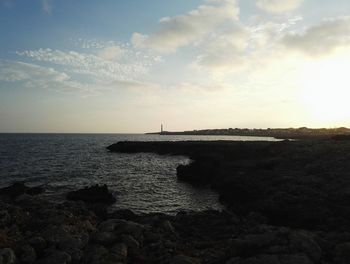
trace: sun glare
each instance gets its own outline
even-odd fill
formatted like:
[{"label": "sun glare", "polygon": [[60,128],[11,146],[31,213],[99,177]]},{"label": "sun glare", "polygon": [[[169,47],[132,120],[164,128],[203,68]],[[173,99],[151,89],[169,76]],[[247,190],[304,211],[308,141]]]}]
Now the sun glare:
[{"label": "sun glare", "polygon": [[334,126],[344,126],[350,123],[350,71],[350,53],[347,56],[341,55],[326,59],[314,61],[307,63],[304,68],[301,75],[301,84],[302,90],[301,95],[301,99],[303,103],[310,122],[311,123],[317,126],[325,126],[329,127]]}]

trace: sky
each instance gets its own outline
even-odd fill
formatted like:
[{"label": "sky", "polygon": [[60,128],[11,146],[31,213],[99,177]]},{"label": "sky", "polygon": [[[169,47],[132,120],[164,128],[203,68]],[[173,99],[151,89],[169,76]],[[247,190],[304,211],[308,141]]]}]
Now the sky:
[{"label": "sky", "polygon": [[0,132],[105,133],[140,133],[160,130],[160,124],[164,124],[164,130],[175,131],[215,128],[342,127],[350,127],[350,0],[240,0],[106,0],[102,1],[84,0],[0,0]]}]

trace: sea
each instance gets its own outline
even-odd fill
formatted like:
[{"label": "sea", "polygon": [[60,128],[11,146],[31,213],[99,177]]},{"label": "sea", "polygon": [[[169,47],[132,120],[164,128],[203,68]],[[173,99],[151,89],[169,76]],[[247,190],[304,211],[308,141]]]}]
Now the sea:
[{"label": "sea", "polygon": [[46,190],[45,196],[55,202],[63,201],[67,192],[73,190],[97,184],[106,184],[118,201],[112,207],[116,209],[130,209],[138,213],[158,212],[172,214],[185,210],[195,211],[209,209],[223,209],[215,192],[207,188],[198,188],[184,182],[178,181],[176,175],[176,167],[181,164],[188,164],[191,160],[184,156],[159,155],[151,153],[143,153],[129,154],[109,152],[105,147],[120,141],[178,141],[195,140],[264,141],[275,141],[275,138],[263,137],[216,136],[155,135],[134,134],[0,134],[0,187],[6,186],[16,181],[22,181],[31,186],[44,185]]}]

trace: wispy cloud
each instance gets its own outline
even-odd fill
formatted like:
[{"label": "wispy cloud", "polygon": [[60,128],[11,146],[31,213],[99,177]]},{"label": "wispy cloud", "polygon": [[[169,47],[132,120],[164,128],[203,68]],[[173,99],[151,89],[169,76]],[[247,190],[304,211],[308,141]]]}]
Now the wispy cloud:
[{"label": "wispy cloud", "polygon": [[162,53],[168,53],[175,52],[178,48],[186,46],[200,40],[202,37],[211,32],[218,26],[228,21],[237,20],[239,13],[239,8],[235,0],[211,0],[209,4],[199,6],[197,9],[191,11],[186,14],[173,17],[162,17],[159,22],[160,29],[157,31],[149,35],[145,35],[138,33],[133,34],[131,41],[135,47],[142,48],[150,48]]},{"label": "wispy cloud", "polygon": [[53,0],[42,0],[42,8],[45,13],[49,15],[53,14],[52,13],[53,5]]},{"label": "wispy cloud", "polygon": [[297,23],[303,19],[300,17],[295,17],[281,23],[275,22],[269,22],[255,23],[251,25],[246,25],[239,23],[233,23],[230,27],[223,31],[213,34],[198,46],[198,54],[191,66],[201,71],[208,71],[214,75],[218,76],[245,70],[253,70],[262,66],[280,52],[280,39]]},{"label": "wispy cloud", "polygon": [[272,13],[281,13],[285,12],[292,11],[300,7],[304,0],[257,0],[256,3],[257,7],[267,12]]},{"label": "wispy cloud", "polygon": [[[116,47],[114,48],[107,48],[100,50],[99,56],[93,54],[81,53],[74,51],[66,51],[47,49],[29,50],[16,52],[18,55],[25,56],[35,61],[42,62],[51,63],[51,64],[63,66],[70,72],[87,75],[94,78],[99,81],[108,82],[119,80],[133,80],[146,73],[151,66],[157,61],[157,57],[153,57],[140,53],[128,51],[122,51],[122,49]],[[120,60],[115,61],[116,57]]]},{"label": "wispy cloud", "polygon": [[49,89],[58,91],[73,92],[75,91],[92,92],[94,87],[72,80],[70,76],[63,72],[59,72],[52,68],[43,67],[33,64],[15,61],[11,61],[5,60],[0,59],[0,80],[8,82],[18,82],[22,83],[24,87],[29,88],[36,88]]},{"label": "wispy cloud", "polygon": [[327,55],[336,49],[340,47],[350,47],[350,17],[339,17],[325,20],[318,25],[313,26],[300,33],[296,33],[294,32],[290,33],[283,38],[282,43],[288,48],[297,50],[311,56],[318,56]]}]

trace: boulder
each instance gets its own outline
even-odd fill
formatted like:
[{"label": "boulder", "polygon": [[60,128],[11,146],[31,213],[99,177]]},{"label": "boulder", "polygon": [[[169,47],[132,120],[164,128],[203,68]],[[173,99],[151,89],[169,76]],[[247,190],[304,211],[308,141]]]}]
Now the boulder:
[{"label": "boulder", "polygon": [[75,201],[80,200],[89,203],[97,203],[108,204],[112,204],[116,202],[116,200],[113,195],[109,192],[107,185],[100,186],[96,185],[95,186],[87,187],[84,188],[76,191],[69,192],[67,195],[67,199]]},{"label": "boulder", "polygon": [[141,237],[144,230],[144,226],[140,224],[130,221],[128,221],[120,219],[110,219],[108,220],[103,222],[98,226],[99,231],[104,232],[113,232],[113,233],[118,235],[125,234],[132,235],[135,239],[139,240]]},{"label": "boulder", "polygon": [[48,252],[47,256],[36,263],[44,264],[48,263],[53,264],[70,264],[72,260],[71,256],[67,253],[63,251],[54,250],[50,250],[50,252]]},{"label": "boulder", "polygon": [[335,257],[336,263],[341,264],[346,264],[350,263],[350,244],[349,242],[347,243],[340,244],[335,247]]},{"label": "boulder", "polygon": [[170,264],[199,264],[200,262],[199,260],[194,258],[183,255],[177,255],[175,256],[171,259]]},{"label": "boulder", "polygon": [[16,258],[15,254],[12,249],[8,248],[4,248],[0,250],[0,263],[3,264],[12,264],[16,263]]},{"label": "boulder", "polygon": [[279,260],[279,257],[275,255],[260,255],[256,256],[244,259],[244,258],[237,257],[233,258],[226,262],[226,264],[281,264]]},{"label": "boulder", "polygon": [[140,249],[140,244],[133,236],[129,235],[123,235],[122,234],[121,239],[126,246],[127,246],[128,250],[131,253],[129,254],[134,256],[137,255]]},{"label": "boulder", "polygon": [[36,260],[37,256],[35,251],[33,247],[29,245],[25,245],[21,247],[20,248],[19,252],[20,250],[19,258],[21,261],[21,263],[32,263]]},{"label": "boulder", "polygon": [[315,263],[311,261],[306,255],[302,254],[296,254],[292,255],[283,255],[279,256],[280,262],[282,264],[311,264]]},{"label": "boulder", "polygon": [[114,245],[113,245],[111,249],[110,250],[110,255],[109,259],[117,262],[120,261],[125,261],[128,255],[128,250],[127,246],[123,243],[119,243]]},{"label": "boulder", "polygon": [[315,263],[319,263],[320,260],[322,256],[322,252],[321,249],[311,235],[306,232],[300,231],[293,231],[295,232],[291,232],[289,236],[290,244],[291,249],[296,253],[301,252],[305,254]]},{"label": "boulder", "polygon": [[14,198],[23,194],[33,195],[37,195],[44,192],[45,191],[43,187],[43,186],[30,187],[26,186],[23,182],[16,182],[11,185],[0,189],[0,195],[9,196],[7,197]]}]

